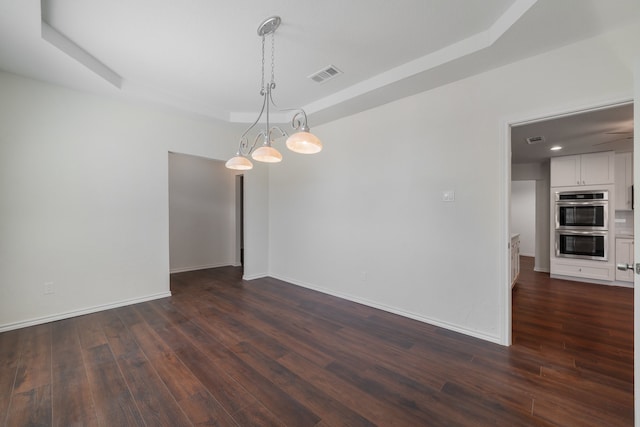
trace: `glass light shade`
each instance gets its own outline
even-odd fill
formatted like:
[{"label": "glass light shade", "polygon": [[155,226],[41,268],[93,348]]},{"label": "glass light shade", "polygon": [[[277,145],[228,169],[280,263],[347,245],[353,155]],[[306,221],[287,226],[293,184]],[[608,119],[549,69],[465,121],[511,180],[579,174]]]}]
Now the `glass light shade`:
[{"label": "glass light shade", "polygon": [[306,154],[312,154],[320,152],[322,149],[322,144],[320,140],[314,135],[308,132],[301,131],[294,134],[289,137],[286,142],[286,146],[292,151],[299,153]]},{"label": "glass light shade", "polygon": [[276,163],[282,161],[282,156],[280,152],[274,148],[268,145],[264,145],[255,150],[252,154],[252,158],[257,161],[269,163]]},{"label": "glass light shade", "polygon": [[249,170],[253,168],[253,166],[250,160],[243,156],[238,155],[228,160],[225,164],[227,168],[235,170]]}]

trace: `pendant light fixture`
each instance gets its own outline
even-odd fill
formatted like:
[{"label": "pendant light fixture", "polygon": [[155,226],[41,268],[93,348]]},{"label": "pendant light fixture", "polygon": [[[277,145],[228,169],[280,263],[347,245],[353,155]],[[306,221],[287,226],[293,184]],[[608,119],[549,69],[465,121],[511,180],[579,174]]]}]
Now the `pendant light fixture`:
[{"label": "pendant light fixture", "polygon": [[[248,129],[242,134],[236,155],[225,163],[228,169],[243,170],[249,170],[254,166],[248,158],[249,154],[254,160],[269,163],[276,163],[282,161],[282,156],[278,150],[272,146],[274,138],[287,137],[286,146],[292,151],[304,154],[312,154],[321,151],[322,143],[317,137],[309,132],[306,112],[300,108],[279,110],[273,100],[272,93],[276,86],[274,73],[275,67],[275,32],[281,22],[281,17],[273,16],[264,20],[258,28],[257,32],[262,40],[262,77],[260,93],[263,98],[262,107],[258,117]],[[271,106],[278,111],[296,111],[291,121],[291,126],[296,132],[290,136],[287,132],[278,126],[271,126],[269,117]],[[265,84],[265,43],[267,35],[271,35],[271,80]],[[255,138],[251,144],[247,135],[260,121],[264,114],[266,123],[265,127]],[[261,140],[261,144],[257,149],[256,147]]]}]

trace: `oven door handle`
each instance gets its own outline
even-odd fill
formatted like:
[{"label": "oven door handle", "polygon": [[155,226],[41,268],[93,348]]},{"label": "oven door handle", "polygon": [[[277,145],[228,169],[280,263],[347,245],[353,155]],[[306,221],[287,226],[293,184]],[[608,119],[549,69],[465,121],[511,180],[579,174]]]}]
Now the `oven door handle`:
[{"label": "oven door handle", "polygon": [[590,201],[584,200],[586,201],[557,201],[555,206],[561,207],[584,206],[608,206],[608,200],[596,200],[598,201],[588,200]]},{"label": "oven door handle", "polygon": [[608,230],[604,229],[579,230],[569,229],[556,229],[556,233],[559,234],[586,236],[592,235],[593,236],[608,236]]}]

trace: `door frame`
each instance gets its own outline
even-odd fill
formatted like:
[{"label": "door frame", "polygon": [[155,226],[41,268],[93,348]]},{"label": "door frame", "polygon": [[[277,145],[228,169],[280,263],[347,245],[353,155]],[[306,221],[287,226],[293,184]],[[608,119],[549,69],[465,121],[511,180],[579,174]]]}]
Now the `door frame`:
[{"label": "door frame", "polygon": [[627,104],[634,103],[634,99],[626,97],[602,102],[596,102],[592,104],[554,109],[552,108],[541,111],[527,113],[503,119],[500,130],[502,143],[500,148],[501,164],[500,173],[501,177],[500,200],[501,209],[499,217],[501,226],[500,235],[500,243],[499,253],[501,253],[499,264],[502,275],[502,284],[500,294],[502,309],[500,315],[502,334],[501,345],[512,346],[512,305],[510,251],[510,241],[511,187],[511,128],[515,126],[535,123],[552,119],[571,116],[587,112],[600,110]]}]

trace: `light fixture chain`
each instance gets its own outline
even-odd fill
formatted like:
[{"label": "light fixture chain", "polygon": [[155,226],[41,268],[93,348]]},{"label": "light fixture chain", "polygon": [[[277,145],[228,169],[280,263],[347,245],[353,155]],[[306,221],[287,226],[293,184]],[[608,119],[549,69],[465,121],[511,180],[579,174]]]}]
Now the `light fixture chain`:
[{"label": "light fixture chain", "polygon": [[271,34],[271,82],[272,88],[275,87],[275,29]]},{"label": "light fixture chain", "polygon": [[261,75],[261,92],[260,90],[261,95],[264,95],[265,89],[265,41],[265,37],[266,36],[262,35],[262,54]]}]

